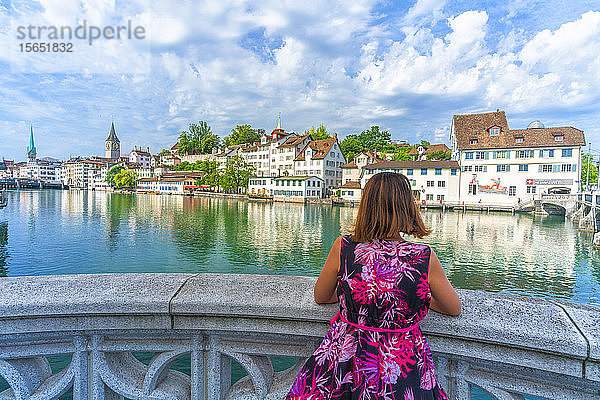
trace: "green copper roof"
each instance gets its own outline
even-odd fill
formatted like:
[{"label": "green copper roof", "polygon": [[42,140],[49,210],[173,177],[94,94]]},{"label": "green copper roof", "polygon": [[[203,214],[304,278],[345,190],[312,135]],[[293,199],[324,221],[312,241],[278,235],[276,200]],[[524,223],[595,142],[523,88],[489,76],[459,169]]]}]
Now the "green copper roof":
[{"label": "green copper roof", "polygon": [[282,130],[280,129],[282,129],[281,126],[281,118],[279,114],[278,119],[278,124],[276,129]]},{"label": "green copper roof", "polygon": [[34,139],[33,132],[33,128],[31,123],[30,132],[30,136],[29,145],[27,149],[27,152],[33,150],[35,151]]}]

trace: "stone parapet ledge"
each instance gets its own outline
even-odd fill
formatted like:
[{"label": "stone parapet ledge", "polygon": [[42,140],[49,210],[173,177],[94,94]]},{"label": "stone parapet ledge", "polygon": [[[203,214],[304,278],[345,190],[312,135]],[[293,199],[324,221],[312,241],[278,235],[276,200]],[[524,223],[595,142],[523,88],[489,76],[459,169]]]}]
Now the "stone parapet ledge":
[{"label": "stone parapet ledge", "polygon": [[[221,274],[166,274],[117,274],[14,277],[0,279],[0,361],[10,351],[6,347],[14,338],[64,332],[70,335],[132,331],[162,331],[173,337],[190,337],[190,332],[208,332],[212,334],[281,336],[300,344],[311,343],[316,346],[327,329],[329,321],[338,309],[338,304],[316,305],[313,299],[314,278],[290,276]],[[594,386],[600,382],[600,308],[548,300],[536,300],[510,295],[459,289],[463,313],[457,317],[450,317],[431,311],[421,324],[436,357],[454,361],[447,363],[456,367],[453,373],[448,372],[448,365],[437,369],[448,377],[460,370],[463,360],[468,360],[469,365],[478,365],[477,374],[467,380],[477,384],[490,365],[504,365],[524,372],[533,382],[542,371],[552,377],[566,377],[565,387],[571,385],[575,388],[581,382]],[[452,392],[460,393],[458,381],[448,380],[448,385],[458,385]],[[508,377],[503,387],[511,387]],[[492,368],[489,379],[496,379]],[[600,399],[600,385],[597,393]]]}]

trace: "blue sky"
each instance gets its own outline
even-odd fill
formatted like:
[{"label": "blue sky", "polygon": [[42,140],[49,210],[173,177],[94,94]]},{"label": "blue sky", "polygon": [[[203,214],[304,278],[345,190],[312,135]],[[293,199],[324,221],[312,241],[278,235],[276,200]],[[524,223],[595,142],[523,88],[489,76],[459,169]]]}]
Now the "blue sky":
[{"label": "blue sky", "polygon": [[[29,121],[33,121],[39,156],[66,158],[72,155],[100,155],[113,117],[124,153],[136,146],[149,146],[154,153],[171,146],[190,121],[206,120],[217,135],[224,136],[237,124],[246,123],[269,131],[275,127],[278,112],[287,131],[301,132],[321,122],[341,137],[378,125],[390,131],[395,140],[447,142],[452,115],[505,109],[511,128],[520,129],[537,118],[549,126],[574,126],[583,130],[593,147],[600,148],[600,0],[556,1],[533,0],[481,1],[456,0],[378,1],[249,1],[55,0],[0,0],[0,158],[23,160],[28,142]],[[27,41],[17,39],[17,26],[77,26],[83,22],[100,27],[128,24],[145,27],[145,39],[97,40],[90,46],[85,40],[73,39],[72,54],[20,53],[19,46]]]}]

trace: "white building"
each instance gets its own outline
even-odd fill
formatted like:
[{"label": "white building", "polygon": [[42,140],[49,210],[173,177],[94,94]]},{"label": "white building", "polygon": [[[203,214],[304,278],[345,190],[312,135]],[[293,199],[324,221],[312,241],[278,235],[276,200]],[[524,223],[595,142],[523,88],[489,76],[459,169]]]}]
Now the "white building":
[{"label": "white building", "polygon": [[308,198],[321,198],[323,194],[323,187],[324,189],[323,179],[315,176],[294,176],[272,177],[255,177],[250,177],[249,184],[249,194],[257,194],[274,195],[274,200],[287,201],[303,201]]},{"label": "white building", "polygon": [[64,184],[74,188],[83,188],[87,189],[91,183],[97,181],[98,177],[101,172],[101,169],[104,163],[100,161],[95,161],[87,159],[74,159],[66,162],[61,165],[61,173],[62,181]]},{"label": "white building", "polygon": [[363,169],[366,165],[371,164],[378,161],[384,161],[379,158],[372,152],[368,151],[364,151],[359,153],[355,156],[353,161],[343,165],[341,165],[342,175],[342,181],[344,185],[350,181],[359,182],[361,178],[363,173]]},{"label": "white building", "polygon": [[364,188],[367,181],[375,174],[381,172],[391,172],[400,173],[406,176],[410,182],[414,197],[418,201],[423,204],[457,203],[459,200],[459,193],[458,193],[460,177],[459,165],[457,161],[383,161],[370,164],[364,167],[364,173],[361,179],[361,188]]},{"label": "white building", "polygon": [[452,158],[461,164],[461,176],[459,190],[460,201],[466,204],[515,205],[521,202],[527,202],[537,194],[557,192],[566,193],[576,193],[579,189],[579,177],[581,165],[581,147],[585,145],[585,139],[582,131],[572,127],[545,128],[541,122],[533,121],[526,129],[510,130],[504,110],[489,113],[454,116],[451,132]]},{"label": "white building", "polygon": [[297,176],[316,176],[323,179],[324,186],[322,195],[325,197],[331,194],[332,190],[342,185],[342,165],[347,164],[338,142],[337,137],[335,134],[333,138],[310,141],[302,150],[295,160],[294,167],[294,174]]},{"label": "white building", "polygon": [[140,191],[151,192],[165,194],[184,194],[193,192],[197,187],[195,183],[197,179],[201,177],[201,173],[185,171],[180,172],[176,172],[156,177],[139,179],[137,182],[137,190]]},{"label": "white building", "polygon": [[147,169],[151,168],[151,155],[148,147],[147,152],[141,149],[135,148],[130,153],[128,157],[130,163],[135,163],[139,164],[141,168]]}]

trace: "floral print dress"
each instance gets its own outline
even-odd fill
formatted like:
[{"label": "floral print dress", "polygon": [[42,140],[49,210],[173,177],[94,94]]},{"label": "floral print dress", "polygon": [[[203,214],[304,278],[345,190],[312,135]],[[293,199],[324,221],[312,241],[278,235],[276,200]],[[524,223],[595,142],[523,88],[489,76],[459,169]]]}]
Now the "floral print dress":
[{"label": "floral print dress", "polygon": [[288,394],[286,399],[346,399],[369,400],[377,399],[396,400],[448,400],[447,395],[437,381],[430,349],[418,326],[418,322],[427,314],[431,297],[428,281],[428,271],[430,252],[429,246],[403,241],[374,240],[362,243],[352,241],[350,236],[343,236],[341,247],[341,260],[337,292],[340,304],[340,313],[333,319],[330,327],[320,346],[306,362]]}]

